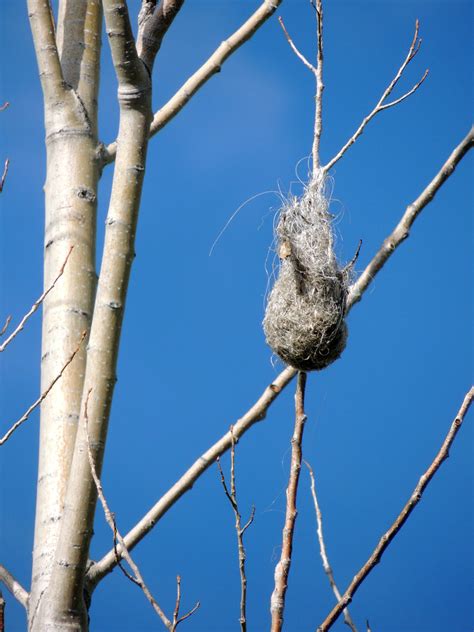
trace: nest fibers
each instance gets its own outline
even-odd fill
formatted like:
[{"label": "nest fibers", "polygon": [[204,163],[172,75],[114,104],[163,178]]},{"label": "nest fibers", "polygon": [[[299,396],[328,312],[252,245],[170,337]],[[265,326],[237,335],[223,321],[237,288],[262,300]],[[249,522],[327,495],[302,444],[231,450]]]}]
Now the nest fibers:
[{"label": "nest fibers", "polygon": [[324,193],[325,183],[323,179],[310,181],[300,199],[292,196],[281,210],[276,230],[276,235],[280,264],[278,277],[269,296],[263,324],[267,342],[274,352],[286,363],[302,371],[320,370],[336,360],[345,348],[347,336],[347,327],[344,320],[348,280],[346,272],[339,267],[333,249],[333,236],[327,198]]}]

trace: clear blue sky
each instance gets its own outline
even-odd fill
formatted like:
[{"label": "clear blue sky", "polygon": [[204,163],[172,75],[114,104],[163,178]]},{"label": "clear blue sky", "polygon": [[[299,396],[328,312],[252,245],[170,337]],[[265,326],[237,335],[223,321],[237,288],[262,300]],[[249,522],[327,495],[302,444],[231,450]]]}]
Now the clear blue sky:
[{"label": "clear blue sky", "polygon": [[[186,468],[248,408],[276,374],[261,328],[267,278],[265,267],[278,200],[274,194],[263,195],[242,209],[209,256],[210,246],[228,218],[244,200],[264,191],[297,192],[295,165],[310,152],[313,109],[313,78],[291,53],[274,17],[151,143],[112,414],[103,483],[120,528],[125,533]],[[410,239],[402,245],[349,318],[350,341],[341,359],[326,371],[309,376],[307,398],[308,421],[304,453],[315,469],[325,524],[328,551],[340,589],[344,589],[401,508],[438,449],[472,378],[472,262],[473,156],[468,156],[415,224]],[[336,215],[337,247],[341,261],[350,260],[360,238],[364,243],[357,266],[361,272],[408,204],[420,193],[470,127],[472,114],[473,2],[327,0],[325,7],[325,117],[322,159],[330,159],[372,107],[406,54],[416,18],[420,18],[423,47],[395,95],[409,88],[429,66],[431,76],[413,98],[377,118],[334,172],[333,211]],[[473,630],[473,416],[471,412],[447,460],[409,521],[354,599],[351,613],[362,631],[367,617],[374,632],[468,632]],[[1,116],[1,156],[10,156],[11,168],[1,202],[1,319],[9,312],[18,320],[42,290],[44,146],[42,100],[24,2],[3,0],[1,27],[1,99],[12,103]],[[233,515],[212,467],[134,552],[151,589],[167,613],[173,610],[176,572],[182,575],[183,609],[201,600],[201,610],[181,628],[183,632],[226,632],[238,629],[239,582]],[[293,384],[272,406],[266,419],[241,440],[236,454],[240,503],[244,516],[254,502],[257,516],[246,538],[248,555],[249,631],[269,629],[269,600],[281,538],[293,416]],[[258,0],[188,0],[165,42],[155,68],[154,102],[158,107],[257,6]],[[0,451],[0,560],[29,587],[38,439],[37,414]],[[296,540],[285,619],[287,632],[313,631],[334,604],[320,563],[308,477],[302,472]],[[1,428],[17,418],[39,394],[40,320],[38,314],[1,360]],[[139,590],[116,571],[95,591],[91,632],[158,630],[161,625]],[[280,13],[298,45],[310,56],[314,48],[314,16],[306,0],[284,0]],[[102,140],[113,140],[117,128],[116,85],[105,41],[101,101]],[[110,533],[99,512],[91,556],[98,558],[111,547]],[[26,627],[22,610],[7,593],[7,631],[16,632]],[[99,230],[102,235],[112,168],[106,168],[100,192]],[[136,15],[139,2],[128,3]],[[305,178],[304,160],[298,174]]]}]

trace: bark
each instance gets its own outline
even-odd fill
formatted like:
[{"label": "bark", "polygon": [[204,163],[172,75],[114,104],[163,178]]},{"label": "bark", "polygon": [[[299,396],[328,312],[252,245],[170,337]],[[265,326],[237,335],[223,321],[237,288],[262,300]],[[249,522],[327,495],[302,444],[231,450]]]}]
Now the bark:
[{"label": "bark", "polygon": [[[117,156],[106,228],[104,250],[87,353],[87,364],[82,392],[86,394],[92,389],[88,407],[89,436],[95,464],[100,476],[113,391],[116,379],[116,363],[126,295],[131,266],[134,256],[134,242],[146,157],[149,128],[152,117],[151,102],[151,84],[149,74],[137,55],[125,3],[104,1],[106,25],[119,85],[120,121]],[[83,423],[80,423],[74,449],[60,529],[49,583],[32,628],[32,632],[57,632],[67,630],[87,630],[87,611],[83,589],[97,495],[89,463]],[[83,422],[85,397],[78,408]]]},{"label": "bark", "polygon": [[[97,95],[99,68],[101,8],[98,2],[82,0],[75,3],[78,14],[75,29],[89,34],[79,40],[85,43],[79,49],[64,49],[62,54],[64,65],[62,69],[56,45],[54,28],[49,3],[29,0],[28,8],[44,97],[47,164],[45,201],[44,288],[48,287],[57,275],[71,246],[75,245],[68,264],[54,291],[46,297],[43,307],[43,321],[41,375],[42,392],[61,371],[80,339],[82,332],[89,329],[96,283],[95,264],[95,247],[97,192],[99,165],[97,149]],[[41,410],[39,460],[32,576],[28,626],[33,629],[39,602],[49,582],[59,531],[80,406],[85,368],[85,344],[43,404]],[[81,69],[87,59],[88,76],[83,78]]]}]

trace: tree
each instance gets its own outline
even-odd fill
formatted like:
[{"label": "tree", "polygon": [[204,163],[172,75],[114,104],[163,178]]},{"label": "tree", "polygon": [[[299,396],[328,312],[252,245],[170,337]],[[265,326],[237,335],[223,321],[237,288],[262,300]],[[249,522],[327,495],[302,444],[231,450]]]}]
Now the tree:
[{"label": "tree", "polygon": [[[202,277],[207,266],[200,266],[199,273],[188,264],[197,251],[201,257],[207,255],[207,245],[200,244],[198,250],[195,237],[202,235],[189,222],[189,212],[184,211],[184,207],[194,208],[193,196],[196,183],[186,166],[171,183],[164,181],[155,187],[150,185],[149,197],[153,200],[150,205],[145,197],[145,209],[150,208],[149,213],[158,213],[161,202],[173,216],[179,213],[179,222],[177,217],[170,217],[161,235],[159,229],[160,224],[151,223],[150,240],[153,242],[148,249],[150,254],[146,267],[150,268],[150,276],[143,274],[143,267],[137,262],[136,284],[139,278],[152,280],[131,329],[141,329],[142,332],[137,332],[137,343],[133,343],[131,338],[128,344],[137,348],[126,357],[127,348],[123,352],[123,363],[139,367],[143,361],[143,355],[150,347],[152,353],[146,357],[153,368],[151,382],[154,386],[154,394],[144,407],[137,399],[142,397],[139,394],[131,395],[130,404],[124,403],[124,391],[128,391],[132,383],[130,377],[124,381],[128,385],[123,389],[121,396],[119,389],[113,413],[120,418],[125,405],[129,415],[123,415],[123,426],[115,438],[118,446],[122,446],[125,440],[129,443],[127,454],[120,468],[120,459],[118,456],[113,459],[119,461],[119,472],[122,470],[122,484],[117,482],[117,486],[107,486],[107,479],[104,481],[110,497],[112,507],[115,509],[120,527],[121,507],[129,505],[131,526],[136,521],[131,516],[140,515],[159,493],[147,494],[147,500],[142,500],[142,510],[133,511],[133,502],[123,492],[123,483],[132,484],[131,480],[142,480],[130,473],[129,463],[132,462],[135,429],[132,430],[126,419],[131,413],[134,417],[148,417],[148,422],[140,434],[140,448],[137,448],[137,459],[147,462],[146,477],[161,477],[160,488],[165,492],[167,482],[171,485],[176,477],[183,471],[182,460],[191,460],[198,455],[192,447],[199,437],[199,454],[214,440],[214,437],[221,435],[239,414],[235,409],[235,402],[250,401],[255,397],[255,382],[259,378],[251,372],[251,379],[243,379],[255,361],[254,345],[258,345],[260,356],[264,361],[261,363],[265,368],[258,372],[264,384],[269,372],[273,375],[267,361],[269,354],[263,345],[259,328],[254,326],[260,317],[255,315],[259,301],[253,301],[253,311],[248,319],[254,332],[244,354],[232,348],[233,330],[235,325],[226,312],[220,311],[218,294],[226,289],[224,279],[221,279],[218,286],[209,291],[210,285]],[[95,485],[90,474],[90,464],[86,453],[84,422],[85,403],[89,395],[88,418],[94,456],[98,466],[101,460],[100,448],[106,429],[102,428],[96,436],[96,417],[100,416],[98,409],[106,416],[114,380],[114,361],[117,352],[117,345],[109,346],[111,333],[115,328],[119,330],[123,306],[128,265],[132,264],[133,244],[127,242],[127,234],[133,233],[144,165],[147,127],[149,123],[150,109],[147,94],[149,77],[137,61],[125,66],[120,65],[120,42],[124,39],[116,34],[123,29],[124,12],[114,10],[121,3],[110,5],[111,13],[107,14],[108,4],[104,1],[107,29],[113,33],[110,37],[117,72],[121,84],[121,125],[122,125],[123,143],[120,146],[124,156],[121,158],[119,152],[115,163],[116,175],[112,191],[112,215],[108,214],[105,251],[107,254],[101,260],[102,269],[109,271],[101,278],[109,281],[99,285],[96,304],[96,314],[104,314],[104,320],[99,325],[96,338],[92,328],[91,339],[88,348],[88,371],[92,373],[89,379],[90,386],[82,388],[86,345],[80,345],[71,366],[64,374],[44,401],[42,410],[42,446],[49,444],[48,449],[40,448],[40,464],[39,463],[38,510],[33,574],[35,578],[31,588],[30,604],[37,604],[47,585],[49,595],[56,595],[48,601],[48,608],[44,605],[37,610],[38,615],[32,629],[47,629],[49,621],[55,621],[51,629],[58,629],[56,619],[70,612],[72,602],[77,610],[77,624],[80,627],[85,625],[86,612],[82,606],[82,593],[78,589],[83,565],[87,563],[87,548],[83,541],[83,533],[77,542],[72,540],[72,535],[77,535],[77,528],[74,528],[78,513],[84,507],[89,516],[87,523],[90,526],[91,512],[93,511],[93,498],[95,494]],[[73,3],[74,7],[67,2],[61,3],[59,23],[61,23],[61,16],[67,18],[62,28],[58,25],[57,40],[60,42],[62,71],[68,84],[78,88],[79,100],[71,89],[65,89],[59,77],[57,62],[55,64],[54,43],[51,37],[51,29],[45,24],[48,19],[47,7],[35,2],[30,2],[29,10],[34,35],[36,31],[36,46],[41,64],[46,95],[46,138],[48,143],[48,165],[47,166],[46,193],[45,288],[49,287],[64,263],[71,242],[75,243],[62,276],[54,292],[51,292],[44,303],[42,366],[42,393],[52,381],[57,377],[79,345],[83,330],[88,331],[94,298],[94,250],[95,250],[94,221],[96,200],[104,199],[104,211],[108,208],[108,196],[105,191],[98,196],[97,183],[100,175],[101,161],[107,162],[110,156],[97,145],[94,105],[98,86],[95,63],[97,55],[94,55],[94,24],[99,24],[100,7],[98,3],[88,2],[86,33],[91,37],[91,47],[85,47],[84,63],[81,66],[83,73],[79,78],[76,60],[80,38],[76,29],[83,29],[85,3]],[[379,232],[367,239],[368,226],[362,224],[361,213],[358,213],[357,222],[354,222],[356,234],[340,229],[347,243],[342,258],[350,259],[360,236],[365,239],[361,257],[364,263],[369,261],[384,236],[389,232],[408,200],[414,199],[433,177],[456,143],[458,143],[467,130],[467,120],[447,121],[443,137],[443,152],[433,149],[433,165],[426,159],[427,148],[416,148],[416,181],[408,168],[403,170],[403,183],[397,182],[396,188],[401,191],[396,196],[393,190],[386,203],[393,207],[390,223],[384,215],[384,223]],[[170,440],[174,444],[181,442],[183,430],[186,427],[185,434],[191,431],[178,419],[189,416],[191,409],[186,413],[180,413],[179,407],[183,408],[182,396],[179,394],[188,392],[193,394],[193,400],[205,388],[211,391],[208,402],[199,410],[206,411],[207,415],[216,397],[216,390],[222,399],[220,410],[214,411],[217,433],[203,430],[202,424],[198,424],[197,435],[189,435],[189,445],[175,445],[175,458],[181,466],[173,470],[162,453],[155,466],[153,459],[154,452],[144,453],[143,437],[148,435],[151,419],[166,413],[166,418],[172,414],[180,430]],[[457,266],[450,262],[451,268],[444,259],[440,265],[442,247],[439,245],[430,253],[426,247],[420,254],[421,245],[417,243],[417,249],[411,263],[406,264],[406,269],[411,272],[422,265],[420,259],[431,256],[431,266],[436,266],[436,273],[446,280],[442,283],[428,283],[426,272],[418,278],[424,278],[418,293],[423,299],[423,305],[427,302],[427,294],[432,301],[417,322],[419,328],[421,323],[432,322],[434,306],[439,307],[440,296],[434,299],[436,289],[442,286],[445,297],[442,301],[449,305],[456,297],[462,307],[467,300],[453,281],[460,282],[463,278],[462,269],[466,267],[466,259],[462,257],[463,247],[445,244],[453,224],[443,221],[443,230],[438,232],[438,241],[450,253],[450,258],[458,255],[459,259]],[[211,342],[201,340],[198,345],[191,341],[197,336],[198,329],[193,329],[193,319],[199,318],[196,312],[197,304],[203,311],[219,314],[217,321],[213,321],[213,328],[217,337],[222,337],[227,349],[220,359],[201,365],[209,375],[198,386],[189,383],[194,382],[195,368],[192,370],[193,360],[199,354],[205,355]],[[357,366],[357,363],[350,365],[350,353],[355,353],[355,358],[362,353],[367,354],[369,345],[367,335],[354,338],[356,341],[351,340],[343,362],[339,363],[325,374],[315,375],[315,403],[310,403],[309,417],[322,415],[321,402],[318,400],[316,384],[319,380],[333,380],[333,386],[326,386],[329,394],[334,393],[334,398],[347,391],[349,383],[353,378],[353,368],[346,375],[343,368],[344,362],[350,366]],[[439,365],[434,365],[440,373],[442,367],[457,365],[467,362],[467,352],[460,349],[461,341],[464,339],[463,326],[457,324],[458,313],[441,332],[438,332],[438,337],[432,336],[432,340],[437,340],[436,346],[444,350]],[[316,460],[312,459],[318,477],[323,476],[324,464],[329,475],[334,472],[335,478],[340,480],[342,476],[337,476],[337,463],[334,451],[335,440],[327,442],[333,445],[329,448],[323,437],[318,436],[317,443],[326,447],[319,447]],[[406,329],[416,327],[413,314],[407,319],[407,327],[404,331],[404,355],[398,357],[398,367],[415,364],[417,358],[423,354],[419,334],[409,339]],[[274,46],[281,46],[280,59],[285,59],[292,74],[300,71],[284,46],[284,39],[268,26],[258,35],[264,45],[270,46],[265,54],[269,60],[272,59]],[[236,179],[239,171],[236,170],[241,160],[234,164],[232,158],[227,158],[224,165],[214,162],[214,169],[220,169],[216,175],[208,168],[200,174],[200,180],[205,178],[205,186],[208,191],[215,187],[215,180],[222,180],[224,171],[232,171],[230,182]],[[234,275],[247,273],[248,278],[255,278],[256,261],[262,261],[261,248],[259,256],[248,261],[249,253],[242,250],[241,244],[236,249],[238,264]],[[420,388],[419,402],[416,406],[415,389],[410,390],[409,402],[412,404],[406,407],[398,403],[397,416],[403,415],[407,425],[417,416],[416,411],[426,398],[426,389]],[[79,481],[86,481],[86,489],[69,487],[68,513],[62,514],[63,494],[67,492],[65,482],[71,461],[73,462],[72,471],[76,472],[82,467],[82,473],[77,475]],[[459,404],[459,397],[452,397],[451,393],[443,415],[439,415],[440,399],[445,403],[448,400],[447,393],[443,393],[446,397],[437,399],[431,413],[440,416],[439,423],[445,427],[448,418],[452,417]],[[228,510],[221,498],[222,492],[218,491],[211,494],[207,511],[201,508],[200,513],[207,515],[220,503],[222,504],[222,519],[230,533],[231,527],[228,525]],[[142,26],[141,36],[138,39],[144,52],[143,55],[149,69],[153,66],[153,49],[148,49],[148,41],[142,36],[153,26],[152,21]],[[281,412],[281,430],[275,430],[272,424],[271,436],[276,442],[279,440],[279,431],[287,440],[290,434],[290,410]],[[169,595],[162,591],[175,590],[169,575],[158,582],[159,601],[170,603]],[[374,345],[379,355],[382,340],[385,346],[395,344],[390,338],[393,335],[393,328],[388,323],[382,328],[374,330],[380,332],[380,345]],[[274,90],[268,94],[263,108],[267,116],[271,116],[274,109],[279,107],[276,96],[281,94],[281,90]],[[102,539],[94,538],[98,552],[93,552],[92,558],[96,559],[102,557],[104,549],[110,548],[110,533],[103,532]],[[365,180],[363,190],[371,189],[370,199],[377,196],[377,185],[373,178],[368,178],[366,168],[359,174],[359,184],[361,179]],[[393,309],[393,296],[396,295],[394,278],[384,279],[391,302],[386,295],[380,303]],[[163,395],[157,395],[157,382],[163,385],[158,392],[164,393],[172,384],[175,400],[169,410],[162,404]],[[166,378],[162,369],[159,372],[155,367],[156,357],[163,348],[163,356],[168,358],[163,366],[171,366],[171,378]],[[310,91],[306,95],[306,102],[300,97],[291,102],[291,110],[299,116],[307,107]],[[217,246],[221,257],[228,257],[229,241],[235,238],[231,230]],[[202,95],[181,114],[182,125],[186,123],[186,117],[191,108],[200,108],[206,99]],[[357,91],[353,88],[351,95],[354,100],[364,93],[364,108],[360,107],[365,115],[367,89],[357,84]],[[195,123],[211,119],[207,100],[203,110],[198,110]],[[344,186],[344,163],[339,163],[335,191]],[[417,457],[408,477],[412,482],[416,472],[417,475],[424,469]],[[308,148],[310,124],[305,125],[304,142],[298,150],[300,155]],[[12,169],[8,178],[6,191],[16,192],[13,174],[16,172]],[[389,47],[398,62],[401,47],[399,33],[393,36],[397,37],[397,50],[395,55],[395,45]],[[420,450],[420,444],[411,444],[404,435],[402,445],[406,449]],[[350,555],[347,554],[347,574],[352,574],[359,564],[351,563]],[[397,464],[401,466],[399,457],[384,453],[384,460],[392,457],[392,472]],[[403,499],[407,496],[408,488],[405,486],[402,492],[402,481],[397,481],[396,488]],[[370,397],[367,396],[369,384],[363,382],[367,399],[376,403],[372,387],[370,383]],[[339,139],[334,132],[331,149],[327,148],[327,154],[340,145]],[[387,415],[387,398],[393,393],[392,388],[385,389],[384,415]],[[235,27],[242,22],[241,16],[231,16],[234,27],[226,30],[230,33]],[[264,465],[259,471],[262,478],[274,475],[274,469],[270,469],[266,473]],[[339,484],[333,483],[331,494],[341,497]],[[268,176],[267,183],[275,182],[275,163]],[[161,72],[173,72],[177,83],[177,69],[170,63],[167,71],[163,68]],[[216,212],[216,230],[224,219],[222,212]],[[387,520],[388,501],[382,503],[383,517],[381,520]],[[112,104],[113,90],[106,83],[105,92]],[[393,440],[393,435],[385,427],[383,437],[385,441]],[[82,443],[76,442],[75,429],[77,426],[82,433]],[[186,599],[195,602],[189,595],[186,574],[182,572],[186,588]],[[238,14],[247,14],[249,7],[230,9]],[[276,450],[276,460],[280,459],[284,448],[282,442]],[[304,42],[304,34],[290,27],[293,34],[298,33],[298,42]],[[456,240],[465,239],[458,226],[455,226]],[[277,545],[279,538],[270,530],[272,546]],[[104,125],[104,133],[114,138],[114,130]],[[366,440],[374,441],[374,430],[371,425]],[[292,165],[297,161],[294,152],[288,159],[286,165]],[[253,134],[262,133],[261,116]],[[256,294],[257,298],[265,282],[263,273]],[[186,159],[196,169],[195,157],[189,154]],[[271,494],[279,493],[284,484],[281,480]],[[403,384],[412,379],[404,367]],[[170,187],[170,197],[162,197],[161,190]],[[140,94],[133,93],[127,86],[133,84],[135,88],[140,87]],[[242,292],[235,291],[237,305],[242,301]],[[224,382],[217,378],[217,373],[226,373],[227,379]],[[421,433],[421,444],[427,442],[427,431]],[[271,80],[280,77],[282,72],[272,71]],[[344,200],[351,199],[351,194],[337,193]],[[90,506],[82,504],[87,495],[91,496]],[[226,109],[225,118],[232,116],[232,106]],[[168,53],[172,60],[176,59],[176,48]],[[200,629],[198,619],[187,624]],[[427,116],[425,108],[422,115],[415,120],[420,127],[420,119]],[[35,235],[35,248],[39,254],[38,233]],[[421,156],[427,162],[423,172],[420,164]],[[216,102],[224,96],[219,94],[220,86],[216,89]],[[163,66],[166,60],[166,47],[162,48]],[[345,114],[351,109],[345,100],[343,110]],[[156,165],[163,164],[163,157],[156,156]],[[269,243],[269,229],[261,242]],[[302,69],[299,79],[303,83],[307,80]],[[439,438],[430,446],[429,455],[432,456],[433,445],[439,444]],[[128,49],[129,59],[133,60],[133,46]],[[94,367],[94,357],[100,367],[99,375]],[[114,275],[123,275],[125,281],[117,281]],[[370,455],[363,453],[368,468],[373,466],[367,462]],[[374,533],[381,535],[383,528],[377,526]],[[363,341],[362,349],[357,350],[357,340]],[[339,129],[339,120],[342,116],[331,122]],[[235,99],[235,83],[231,88],[232,99]],[[408,161],[406,149],[399,153]],[[69,560],[66,565],[57,564],[58,560]],[[168,328],[173,326],[174,336],[167,333]],[[445,86],[442,94],[447,99],[449,95]],[[414,108],[421,107],[417,104],[403,107],[411,107],[413,116]],[[13,440],[2,450],[12,449]],[[116,239],[119,240],[120,251],[115,250]],[[370,77],[370,88],[373,94],[373,76]],[[162,32],[158,27],[157,38],[159,43]],[[74,552],[78,553],[78,559],[71,562]],[[183,8],[182,28],[186,28]],[[392,129],[398,129],[392,121],[393,128],[388,127],[388,135]],[[350,328],[357,331],[357,320]],[[337,132],[342,138],[348,134],[341,131]],[[387,475],[383,462],[380,471]],[[235,59],[229,61],[230,73]],[[9,116],[14,109],[13,104],[9,112],[3,113]],[[284,147],[283,138],[280,137],[279,146]],[[208,227],[204,233],[208,239],[210,231]],[[194,595],[204,601],[206,595]],[[133,297],[128,301],[129,308],[133,305]],[[382,72],[380,82],[387,81]],[[263,188],[260,180],[257,186],[260,191]],[[20,436],[15,437],[15,442],[21,443]],[[238,459],[244,446],[238,448]],[[375,535],[367,529],[372,536],[370,540],[375,541]],[[3,234],[14,235],[13,229]],[[255,108],[254,100],[246,100]],[[404,125],[414,125],[409,121],[403,121]],[[384,307],[383,320],[388,319]],[[8,375],[15,373],[15,364]],[[18,406],[19,399],[15,396],[14,403]],[[169,3],[179,9],[179,3]],[[360,83],[362,70],[356,79]],[[390,179],[384,178],[384,188]],[[237,85],[248,86],[249,78],[246,77],[246,84]],[[344,80],[341,83],[346,86],[345,93],[347,95],[347,85]],[[263,138],[268,142],[270,132]],[[299,11],[307,11],[307,8],[299,7]],[[179,21],[172,29],[179,29]],[[431,103],[425,93],[426,104]],[[71,572],[78,564],[77,573]],[[112,118],[106,109],[106,118]],[[377,130],[372,130],[373,136],[377,136]],[[199,144],[193,143],[195,152]],[[275,534],[281,526],[279,520]],[[193,42],[196,42],[193,25]],[[48,435],[48,425],[51,426],[51,433]],[[235,353],[238,361],[231,359]],[[216,475],[212,481],[219,483]],[[179,301],[179,308],[172,307]],[[169,445],[164,452],[171,452]],[[63,527],[70,520],[70,527]],[[426,138],[420,132],[418,138]],[[69,581],[69,597],[66,590]],[[286,134],[280,129],[278,135]],[[104,60],[109,51],[104,51]],[[396,114],[387,114],[386,119]],[[452,129],[452,138],[447,129]],[[364,159],[365,164],[374,164]],[[211,257],[211,266],[216,265]],[[25,432],[34,432],[33,427]],[[249,506],[254,499],[249,497]],[[330,78],[330,67],[326,69]],[[465,207],[468,208],[467,200],[464,200]],[[457,107],[464,107],[455,101]],[[171,570],[171,576],[178,569]],[[28,580],[21,582],[28,586]],[[349,112],[357,119],[356,113]],[[133,129],[132,135],[126,130]],[[392,356],[396,354],[392,346]],[[61,530],[66,534],[60,537]],[[400,313],[398,313],[397,323],[400,319]],[[261,454],[262,447],[256,451]],[[77,456],[72,457],[74,449]],[[379,219],[382,214],[377,210]],[[81,414],[82,420],[76,421]],[[416,99],[421,99],[420,95],[416,95]],[[447,106],[442,112],[448,112]],[[156,337],[156,346],[152,338]],[[16,344],[22,344],[20,338]],[[347,432],[347,420],[344,429]],[[230,579],[224,583],[230,585]],[[335,37],[334,42],[341,42]],[[373,61],[373,54],[368,57]],[[145,224],[144,233],[148,232]],[[426,346],[423,353],[428,353]],[[233,401],[232,408],[227,408]],[[365,404],[370,411],[370,404]],[[355,527],[350,527],[352,534]],[[172,36],[169,36],[170,47]],[[430,356],[430,361],[433,362],[433,356]],[[110,171],[111,167],[103,167]],[[262,8],[263,12],[269,5]],[[253,42],[248,47],[255,46]],[[205,220],[200,218],[200,224]],[[382,282],[377,287],[382,288]],[[245,317],[241,314],[239,320]],[[241,469],[244,470],[244,460]],[[96,521],[99,524],[101,516]],[[206,629],[211,629],[204,623]],[[110,625],[110,628],[115,628],[115,625]],[[222,420],[227,418],[224,425]],[[45,40],[49,36],[50,42]],[[463,383],[462,390],[466,390]],[[58,300],[60,291],[61,300]],[[202,412],[198,413],[201,419]],[[247,191],[248,182],[245,183]],[[112,426],[112,439],[114,431]],[[211,85],[206,90],[211,90]]]}]

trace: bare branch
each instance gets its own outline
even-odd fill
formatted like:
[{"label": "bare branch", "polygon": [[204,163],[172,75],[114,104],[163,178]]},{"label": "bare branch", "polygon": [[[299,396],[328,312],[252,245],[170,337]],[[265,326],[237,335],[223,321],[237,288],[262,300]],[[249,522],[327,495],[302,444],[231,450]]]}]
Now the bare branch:
[{"label": "bare branch", "polygon": [[363,132],[367,124],[380,112],[396,105],[407,98],[417,90],[427,77],[429,71],[427,69],[418,83],[414,85],[412,89],[399,98],[391,102],[385,102],[394,89],[411,60],[415,57],[419,50],[422,40],[418,38],[419,28],[419,23],[416,19],[414,36],[406,57],[395,76],[385,90],[375,107],[364,119],[354,134],[341,149],[322,169],[326,173],[339,161],[346,152],[355,142]]},{"label": "bare branch", "polygon": [[28,419],[30,415],[46,398],[51,390],[61,377],[69,365],[71,364],[79,350],[85,337],[87,332],[84,331],[77,346],[59,373],[52,381],[46,389],[40,396],[28,409],[21,418],[16,421],[9,429],[0,440],[0,446],[4,444],[20,425],[21,425]]},{"label": "bare branch", "polygon": [[[332,590],[338,602],[341,600],[341,595],[336,584],[333,572],[328,559],[323,532],[322,515],[316,493],[314,472],[310,464],[304,460],[304,462],[308,469],[311,481],[311,491],[316,514],[317,526],[317,535],[320,549],[320,553],[322,560],[323,568],[328,578]],[[357,629],[351,617],[347,608],[344,608],[344,620],[353,632],[357,632]]]},{"label": "bare branch", "polygon": [[5,334],[12,319],[12,317],[10,314],[6,319],[4,324],[1,330],[0,331],[0,337],[4,335]]},{"label": "bare branch", "polygon": [[[47,290],[45,290],[32,306],[29,311],[25,314],[17,327],[0,346],[0,352],[3,352],[4,350],[10,343],[23,329],[28,319],[35,313],[42,303],[47,295],[49,294],[63,274],[70,256],[75,246],[71,246],[57,276]],[[11,319],[9,316],[0,334],[1,336],[8,326]]]},{"label": "bare branch", "polygon": [[89,389],[85,403],[84,420],[85,434],[89,461],[91,472],[104,513],[106,520],[110,527],[114,535],[114,540],[117,539],[121,546],[121,552],[133,571],[135,577],[131,577],[128,573],[124,574],[140,587],[149,602],[167,629],[171,629],[172,623],[166,616],[156,601],[145,583],[138,567],[132,559],[128,550],[125,545],[122,537],[116,526],[115,518],[108,505],[104,495],[102,485],[96,470],[89,437],[88,426],[88,411],[87,411],[89,399],[92,389]]},{"label": "bare branch", "polygon": [[424,491],[442,464],[449,457],[449,450],[462,424],[464,417],[468,411],[474,397],[474,387],[470,388],[454,420],[438,453],[429,467],[421,477],[411,496],[394,522],[387,532],[382,536],[370,557],[356,575],[338,603],[318,629],[317,632],[325,632],[330,629],[343,610],[351,601],[358,588],[372,570],[380,561],[384,552],[399,531],[403,526],[414,509],[421,499]]},{"label": "bare branch", "polygon": [[287,30],[281,17],[278,17],[278,20],[288,42],[291,48],[295,54],[310,71],[316,76],[317,70],[298,49],[294,43]]},{"label": "bare branch", "polygon": [[35,50],[43,92],[46,100],[55,99],[62,100],[64,96],[66,89],[63,78],[55,37],[55,28],[50,0],[27,0],[28,12],[29,19],[34,42]]},{"label": "bare branch", "polygon": [[246,632],[247,628],[246,603],[247,593],[247,581],[245,568],[246,554],[243,540],[243,536],[248,527],[253,523],[255,512],[255,507],[252,507],[251,515],[246,524],[242,528],[241,519],[241,515],[238,506],[236,489],[235,468],[235,439],[232,426],[230,427],[231,441],[231,466],[230,470],[231,476],[231,482],[230,493],[227,486],[224,474],[221,467],[219,457],[217,457],[216,461],[224,491],[232,507],[235,517],[235,528],[237,539],[239,566],[241,585],[240,616],[239,620],[241,628],[241,632]]},{"label": "bare branch", "polygon": [[[218,457],[226,452],[231,446],[231,437],[229,431],[206,451],[156,503],[125,537],[126,546],[131,550],[137,545],[156,524],[160,519],[194,484],[198,479]],[[237,440],[246,433],[255,423],[264,419],[268,409],[284,388],[290,383],[297,373],[296,369],[287,366],[266,389],[254,405],[234,424],[234,434]],[[347,302],[347,314],[360,299],[370,283],[389,257],[393,254],[400,242],[394,243],[392,249],[388,249],[386,256],[381,254],[384,249],[384,245],[369,264],[359,279],[351,288]],[[442,179],[438,180],[439,174],[427,188],[424,193],[429,192],[426,196],[426,200],[420,208],[419,212],[430,202],[435,193],[453,172],[456,166],[474,143],[474,128],[459,147],[455,149],[451,157],[451,170],[447,169]],[[92,588],[106,575],[113,570],[116,564],[114,552],[112,549],[88,571],[88,580]]]},{"label": "bare branch", "polygon": [[[217,48],[209,58],[183,85],[170,100],[155,113],[150,130],[150,136],[154,135],[176,116],[193,96],[212,76],[220,71],[223,63],[243,44],[271,17],[283,0],[264,0],[260,6],[245,23]],[[105,149],[103,159],[105,165],[115,160],[117,148],[117,143],[113,142]]]},{"label": "bare branch", "polygon": [[[192,487],[194,483],[209,467],[215,463],[216,459],[232,447],[232,435],[229,431],[204,453],[200,456],[178,481],[173,485],[124,538],[127,548],[131,551],[155,525],[160,518]],[[236,441],[252,426],[265,418],[267,409],[283,389],[292,379],[296,373],[295,369],[288,367],[267,387],[254,405],[233,425],[233,434]],[[88,580],[92,588],[107,574],[112,571],[116,564],[114,552],[112,549],[98,562],[91,567],[88,574]]]},{"label": "bare branch", "polygon": [[199,601],[195,604],[193,608],[184,615],[179,618],[179,614],[181,599],[181,579],[179,575],[177,577],[177,594],[175,607],[173,615],[173,619],[172,623],[171,632],[175,631],[179,624],[194,614],[195,611],[201,606]]},{"label": "bare branch", "polygon": [[313,145],[312,149],[313,167],[313,178],[318,177],[318,172],[320,168],[320,143],[322,132],[322,100],[324,88],[323,77],[323,13],[322,0],[316,0],[317,28],[317,62],[316,85],[315,114]]},{"label": "bare branch", "polygon": [[348,310],[359,301],[377,273],[379,272],[396,249],[409,235],[411,227],[422,210],[434,197],[443,184],[452,174],[459,163],[465,155],[474,145],[474,125],[467,135],[454,150],[437,174],[415,201],[410,204],[393,232],[385,239],[381,247],[359,278],[350,289],[347,302]]},{"label": "bare branch", "polygon": [[292,556],[293,538],[297,513],[296,504],[298,487],[302,458],[302,442],[306,416],[304,410],[304,402],[306,379],[306,373],[299,371],[295,397],[295,423],[293,436],[291,441],[292,447],[289,480],[286,495],[287,504],[285,522],[282,537],[282,547],[280,559],[275,569],[275,587],[271,597],[270,611],[272,619],[271,632],[278,632],[282,631],[285,599]]},{"label": "bare branch", "polygon": [[3,190],[5,182],[8,172],[9,164],[10,162],[8,158],[5,160],[3,172],[0,181],[0,194]]},{"label": "bare branch", "polygon": [[0,112],[2,112],[8,108],[10,104],[7,100],[1,107],[0,105]]},{"label": "bare branch", "polygon": [[162,0],[157,4],[156,0],[142,0],[142,5],[138,19],[138,25],[137,48],[139,57],[147,67],[151,74],[156,55],[160,48],[164,37],[178,13],[184,3],[184,0]]},{"label": "bare branch", "polygon": [[3,583],[15,599],[26,609],[28,608],[28,602],[29,594],[6,568],[2,565],[0,565],[0,582]]}]

